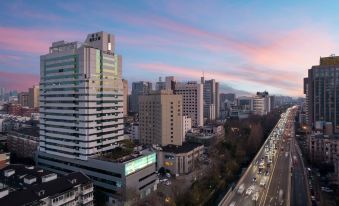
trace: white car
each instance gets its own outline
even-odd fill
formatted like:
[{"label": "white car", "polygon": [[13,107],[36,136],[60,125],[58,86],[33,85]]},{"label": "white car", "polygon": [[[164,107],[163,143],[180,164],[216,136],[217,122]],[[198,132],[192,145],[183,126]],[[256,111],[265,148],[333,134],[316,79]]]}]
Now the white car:
[{"label": "white car", "polygon": [[231,202],[229,206],[235,206],[236,204],[236,202],[234,201],[232,202]]},{"label": "white car", "polygon": [[267,178],[265,177],[264,177],[260,180],[260,184],[259,182],[260,186],[265,186],[266,182],[267,182]]},{"label": "white car", "polygon": [[241,184],[239,187],[238,191],[237,191],[239,194],[243,194],[244,190],[245,189],[244,184]]},{"label": "white car", "polygon": [[257,201],[259,197],[259,193],[258,192],[254,193],[254,195],[252,196],[252,200],[255,201]]},{"label": "white car", "polygon": [[251,195],[253,191],[254,187],[253,185],[251,186],[247,189],[245,194],[247,195]]}]

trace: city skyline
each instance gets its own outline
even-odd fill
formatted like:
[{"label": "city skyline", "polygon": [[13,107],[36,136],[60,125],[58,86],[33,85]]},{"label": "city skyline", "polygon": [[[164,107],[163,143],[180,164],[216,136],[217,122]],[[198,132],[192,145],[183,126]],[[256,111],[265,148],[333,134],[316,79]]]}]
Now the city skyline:
[{"label": "city skyline", "polygon": [[300,79],[306,75],[306,70],[317,63],[318,56],[328,56],[337,50],[334,24],[337,16],[331,15],[338,4],[334,2],[329,9],[325,4],[287,2],[283,3],[257,2],[233,2],[229,3],[217,2],[163,2],[146,1],[134,2],[103,2],[99,5],[95,2],[58,2],[46,4],[38,1],[31,4],[18,1],[13,4],[4,2],[1,9],[0,42],[0,86],[21,91],[39,82],[39,55],[45,51],[53,41],[60,40],[74,41],[88,33],[103,30],[113,33],[117,40],[117,48],[123,56],[124,78],[131,82],[142,80],[156,82],[159,76],[175,75],[178,80],[198,80],[204,71],[206,79],[216,79],[220,84],[221,92],[232,89],[254,93],[259,88],[266,90],[273,94],[296,96],[302,96],[302,83]]}]

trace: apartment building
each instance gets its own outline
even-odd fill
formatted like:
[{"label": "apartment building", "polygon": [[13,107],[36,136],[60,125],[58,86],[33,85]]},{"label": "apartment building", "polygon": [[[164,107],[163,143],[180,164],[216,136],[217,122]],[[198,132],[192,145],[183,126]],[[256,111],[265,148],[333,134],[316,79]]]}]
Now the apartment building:
[{"label": "apartment building", "polygon": [[16,206],[27,205],[42,205],[51,206],[70,205],[93,206],[93,183],[87,176],[80,172],[72,173],[65,176],[59,176],[55,173],[49,172],[37,167],[21,165],[9,165],[0,170],[0,181],[2,184],[0,195],[0,205]]},{"label": "apartment building", "polygon": [[339,137],[337,136],[329,135],[325,135],[321,133],[314,133],[308,136],[308,143],[309,157],[312,162],[325,163],[334,164],[339,153]]}]

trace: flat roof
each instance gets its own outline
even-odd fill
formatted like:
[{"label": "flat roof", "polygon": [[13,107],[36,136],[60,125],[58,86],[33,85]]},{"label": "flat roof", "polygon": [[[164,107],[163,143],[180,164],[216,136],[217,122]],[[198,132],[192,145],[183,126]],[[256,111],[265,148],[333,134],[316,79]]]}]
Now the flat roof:
[{"label": "flat roof", "polygon": [[173,145],[169,145],[162,147],[163,151],[166,152],[178,154],[182,153],[186,153],[191,151],[198,147],[203,146],[202,144],[189,142],[185,142],[181,145],[183,146]]}]

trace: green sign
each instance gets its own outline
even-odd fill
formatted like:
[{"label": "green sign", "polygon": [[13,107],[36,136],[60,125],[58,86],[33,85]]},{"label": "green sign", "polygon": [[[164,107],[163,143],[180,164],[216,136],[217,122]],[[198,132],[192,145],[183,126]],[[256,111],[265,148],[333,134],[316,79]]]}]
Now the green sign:
[{"label": "green sign", "polygon": [[126,176],[143,168],[156,162],[156,153],[153,153],[148,155],[131,161],[126,164],[125,165],[125,174]]}]

